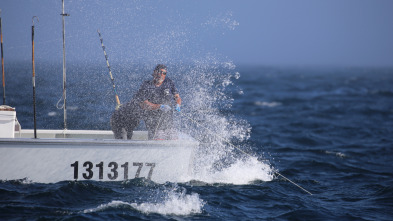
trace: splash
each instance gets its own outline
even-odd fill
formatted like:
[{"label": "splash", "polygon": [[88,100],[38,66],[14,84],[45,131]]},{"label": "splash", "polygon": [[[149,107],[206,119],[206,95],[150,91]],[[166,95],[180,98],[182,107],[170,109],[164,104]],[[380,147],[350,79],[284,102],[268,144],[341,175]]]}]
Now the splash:
[{"label": "splash", "polygon": [[196,179],[204,182],[211,183],[228,183],[238,185],[243,185],[248,184],[256,180],[267,181],[271,181],[273,178],[273,171],[271,167],[267,164],[259,161],[254,157],[250,157],[245,159],[239,159],[228,167],[222,170],[218,171],[211,171],[204,174],[200,173]]},{"label": "splash", "polygon": [[[251,128],[250,124],[245,120],[231,114],[232,104],[234,100],[232,97],[232,88],[236,86],[234,81],[240,78],[240,73],[236,72],[236,67],[233,62],[221,61],[210,54],[204,59],[198,60],[187,72],[181,80],[180,85],[186,85],[182,97],[185,102],[193,106],[183,108],[181,116],[185,116],[180,123],[183,131],[191,135],[201,143],[196,153],[194,168],[194,175],[193,179],[209,183],[218,183],[247,184],[255,180],[271,181],[273,177],[272,170],[268,164],[258,161],[256,158],[243,152],[248,152],[251,148],[242,144],[250,138]],[[239,145],[232,145],[236,143]]]},{"label": "splash", "polygon": [[132,203],[116,200],[110,202],[105,204],[99,205],[97,208],[87,209],[82,212],[87,213],[92,213],[96,212],[105,211],[112,208],[128,208],[137,210],[144,214],[148,214],[155,213],[163,215],[178,215],[182,216],[202,213],[202,209],[205,203],[200,198],[197,193],[187,194],[185,190],[178,191],[178,188],[174,188],[166,191],[166,195],[162,201],[158,202],[150,202],[136,203]]},{"label": "splash", "polygon": [[226,11],[228,12],[218,14],[217,16],[209,18],[207,21],[202,24],[202,25],[207,26],[211,26],[215,28],[222,28],[234,31],[236,27],[239,26],[239,22],[238,22],[231,17],[233,17],[233,13],[230,11]]},{"label": "splash", "polygon": [[163,202],[159,203],[140,203],[142,204],[132,203],[131,205],[133,208],[145,214],[156,213],[164,215],[184,215],[197,214],[202,213],[202,208],[204,204],[203,200],[200,199],[198,194],[194,193],[190,195],[186,195],[185,193],[181,193],[171,192],[168,196]]}]

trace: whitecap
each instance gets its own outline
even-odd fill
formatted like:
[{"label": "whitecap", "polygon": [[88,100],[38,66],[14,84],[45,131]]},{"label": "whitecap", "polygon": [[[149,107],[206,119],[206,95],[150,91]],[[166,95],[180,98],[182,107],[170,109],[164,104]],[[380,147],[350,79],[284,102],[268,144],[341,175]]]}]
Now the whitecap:
[{"label": "whitecap", "polygon": [[79,109],[79,107],[77,106],[69,106],[68,105],[67,110],[74,111]]},{"label": "whitecap", "polygon": [[338,157],[343,158],[347,156],[343,153],[339,152],[328,151],[325,151],[326,154],[329,154],[334,155]]},{"label": "whitecap", "polygon": [[131,204],[126,202],[120,201],[116,201],[116,200],[109,203],[100,205],[96,208],[86,209],[82,212],[87,213],[91,213],[96,212],[103,211],[109,208],[117,208],[124,205],[131,206]]},{"label": "whitecap", "polygon": [[168,194],[162,202],[153,202],[135,203],[123,202],[125,201],[114,200],[108,203],[99,205],[98,207],[84,210],[83,213],[90,213],[102,211],[112,208],[128,207],[139,211],[146,214],[155,213],[163,215],[184,215],[197,214],[202,213],[202,209],[204,205],[204,201],[200,199],[199,194],[195,193],[190,194],[186,194],[185,191],[180,192],[176,192],[175,189],[168,192]]},{"label": "whitecap", "polygon": [[48,116],[53,117],[51,116],[56,116],[58,114],[56,112],[52,111],[48,113]]},{"label": "whitecap", "polygon": [[258,106],[269,107],[274,107],[282,105],[282,103],[278,102],[273,102],[275,101],[271,102],[265,102],[257,101],[253,103]]},{"label": "whitecap", "polygon": [[167,198],[163,202],[155,203],[142,203],[138,204],[136,203],[132,203],[131,206],[135,209],[145,214],[156,213],[164,215],[183,215],[197,214],[202,213],[202,208],[205,203],[200,199],[198,194],[194,193],[190,195],[184,193],[170,192]]}]

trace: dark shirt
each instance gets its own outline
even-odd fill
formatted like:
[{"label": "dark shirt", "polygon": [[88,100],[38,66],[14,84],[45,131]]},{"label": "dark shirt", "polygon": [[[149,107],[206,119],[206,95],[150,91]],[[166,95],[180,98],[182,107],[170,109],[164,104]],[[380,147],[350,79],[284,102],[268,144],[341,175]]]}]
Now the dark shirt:
[{"label": "dark shirt", "polygon": [[174,95],[179,93],[178,92],[172,80],[166,77],[162,84],[158,87],[156,87],[153,81],[154,80],[148,80],[143,82],[141,86],[136,95],[136,99],[140,102],[147,100],[152,103],[157,104],[166,104],[170,106],[173,104],[174,100]]},{"label": "dark shirt", "polygon": [[[166,77],[162,84],[157,88],[152,80],[148,80],[143,82],[135,97],[138,102],[142,102],[147,100],[152,103],[157,104],[165,104],[173,107],[174,102],[175,100],[174,95],[179,93],[178,92],[173,82],[173,81]],[[170,128],[173,128],[173,111],[164,112],[159,109],[157,110],[145,110],[143,114],[143,118],[150,133],[149,138],[155,134],[156,130],[162,130]]]}]

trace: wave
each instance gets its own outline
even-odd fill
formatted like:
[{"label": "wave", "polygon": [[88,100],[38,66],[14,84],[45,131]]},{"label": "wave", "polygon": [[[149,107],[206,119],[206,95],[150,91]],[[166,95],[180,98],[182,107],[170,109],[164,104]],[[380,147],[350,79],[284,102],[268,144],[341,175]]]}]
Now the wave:
[{"label": "wave", "polygon": [[269,181],[273,180],[273,169],[267,164],[260,161],[254,157],[249,157],[245,159],[239,159],[232,164],[226,167],[219,170],[215,170],[211,171],[204,170],[200,173],[198,173],[194,176],[194,180],[210,184],[218,183],[225,184],[245,185],[257,180],[265,181]]},{"label": "wave", "polygon": [[377,90],[379,89],[375,90],[369,91],[369,94],[374,95],[384,96],[389,97],[393,97],[393,91],[391,90]]},{"label": "wave", "polygon": [[22,185],[35,183],[33,181],[27,178],[22,178],[24,179],[8,180],[0,180],[0,183],[6,183],[14,185]]},{"label": "wave", "polygon": [[253,103],[257,106],[268,107],[272,108],[277,106],[281,106],[282,104],[283,103],[273,101],[273,102],[257,101]]},{"label": "wave", "polygon": [[99,205],[98,207],[84,210],[83,213],[93,213],[98,212],[105,211],[112,208],[126,208],[133,209],[145,214],[149,214],[154,213],[164,215],[177,215],[184,216],[194,214],[198,214],[202,213],[202,209],[206,202],[200,199],[199,194],[195,193],[190,194],[186,194],[186,190],[179,191],[175,188],[167,192],[167,196],[162,201],[158,202],[152,202],[132,203],[116,200],[114,200],[108,203]]},{"label": "wave", "polygon": [[333,155],[340,158],[344,158],[347,157],[344,153],[332,151],[326,151],[324,152],[328,155]]}]

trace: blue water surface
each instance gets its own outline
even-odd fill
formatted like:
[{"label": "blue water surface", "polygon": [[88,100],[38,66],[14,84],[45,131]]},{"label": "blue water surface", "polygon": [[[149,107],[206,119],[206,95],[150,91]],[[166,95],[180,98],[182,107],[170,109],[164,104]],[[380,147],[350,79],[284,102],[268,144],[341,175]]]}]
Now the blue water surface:
[{"label": "blue water surface", "polygon": [[[222,114],[243,119],[251,125],[250,139],[236,142],[240,146],[246,146],[256,156],[267,161],[281,174],[310,191],[313,195],[308,194],[278,175],[269,182],[257,180],[245,185],[237,185],[229,183],[208,183],[195,180],[185,183],[172,183],[158,184],[142,179],[133,179],[121,182],[67,181],[50,184],[35,183],[25,179],[0,182],[0,220],[20,219],[103,220],[277,220],[393,220],[393,175],[391,163],[393,158],[393,69],[353,68],[288,68],[253,66],[240,66],[235,69],[240,73],[240,78],[232,78],[233,84],[229,86],[227,92],[234,99],[231,106],[222,107]],[[110,129],[109,120],[114,104],[110,81],[105,69],[72,64],[68,69],[70,74],[68,86],[69,129]],[[42,66],[37,72],[37,122],[40,129],[61,129],[63,125],[62,111],[54,107],[62,94],[61,76],[52,74],[53,70],[62,70],[57,66]],[[8,69],[17,77],[7,77],[7,104],[16,107],[18,118],[23,128],[32,128],[32,90],[29,66],[15,65]],[[126,100],[130,98],[143,78],[149,78],[149,69],[140,68],[139,72],[147,73],[142,76],[125,75],[117,79],[121,99]],[[192,109],[192,105],[183,100],[183,110]],[[180,75],[173,75],[174,79],[181,83]],[[179,86],[181,93],[187,89]]]}]

